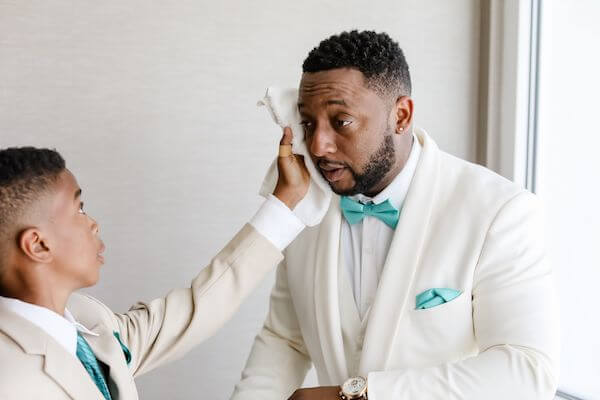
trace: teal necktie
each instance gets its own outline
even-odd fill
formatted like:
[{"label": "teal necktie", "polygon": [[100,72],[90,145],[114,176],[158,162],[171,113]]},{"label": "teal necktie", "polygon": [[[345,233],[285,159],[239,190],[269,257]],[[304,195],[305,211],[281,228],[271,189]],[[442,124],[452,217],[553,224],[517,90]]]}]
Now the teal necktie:
[{"label": "teal necktie", "polygon": [[111,400],[111,396],[104,376],[101,370],[97,360],[91,348],[85,339],[84,339],[78,331],[77,336],[77,346],[76,355],[81,362],[96,385],[106,400]]},{"label": "teal necktie", "polygon": [[378,204],[362,204],[344,196],[341,199],[340,205],[344,216],[351,225],[360,222],[367,215],[377,218],[393,229],[395,229],[397,225],[399,217],[399,211],[391,203],[389,199],[382,203]]}]

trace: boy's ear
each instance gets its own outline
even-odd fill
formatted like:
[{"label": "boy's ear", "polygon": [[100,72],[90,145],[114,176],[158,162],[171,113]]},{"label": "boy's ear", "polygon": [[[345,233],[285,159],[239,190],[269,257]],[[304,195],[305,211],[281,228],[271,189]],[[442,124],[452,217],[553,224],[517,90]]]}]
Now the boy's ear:
[{"label": "boy's ear", "polygon": [[48,240],[44,237],[42,232],[37,228],[28,228],[21,232],[18,238],[18,244],[19,248],[28,258],[37,263],[48,263],[52,262],[53,258],[52,254],[48,245]]}]

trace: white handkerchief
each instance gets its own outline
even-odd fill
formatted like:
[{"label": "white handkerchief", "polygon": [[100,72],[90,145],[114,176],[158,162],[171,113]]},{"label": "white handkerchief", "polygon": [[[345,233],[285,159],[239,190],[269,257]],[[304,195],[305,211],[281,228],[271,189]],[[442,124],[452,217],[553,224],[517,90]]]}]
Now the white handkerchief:
[{"label": "white handkerchief", "polygon": [[[310,187],[306,196],[295,206],[294,213],[308,226],[313,226],[319,224],[328,210],[332,195],[332,190],[313,163],[305,143],[303,128],[300,124],[301,120],[297,107],[298,89],[269,87],[263,99],[258,102],[258,106],[266,106],[275,123],[283,128],[289,126],[293,132],[292,147],[293,153],[304,156],[304,160],[311,177]],[[278,177],[277,166],[277,159],[275,159],[267,171],[259,193],[265,198],[272,193],[276,185]]]}]

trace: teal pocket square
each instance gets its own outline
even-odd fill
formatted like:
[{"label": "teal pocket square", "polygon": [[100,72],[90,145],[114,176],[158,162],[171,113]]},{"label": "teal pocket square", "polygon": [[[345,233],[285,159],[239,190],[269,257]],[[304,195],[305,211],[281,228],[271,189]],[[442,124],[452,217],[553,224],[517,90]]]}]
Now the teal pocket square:
[{"label": "teal pocket square", "polygon": [[447,288],[433,288],[425,291],[421,293],[416,296],[416,309],[424,309],[431,308],[450,301],[454,299],[459,296],[462,292],[458,290]]}]

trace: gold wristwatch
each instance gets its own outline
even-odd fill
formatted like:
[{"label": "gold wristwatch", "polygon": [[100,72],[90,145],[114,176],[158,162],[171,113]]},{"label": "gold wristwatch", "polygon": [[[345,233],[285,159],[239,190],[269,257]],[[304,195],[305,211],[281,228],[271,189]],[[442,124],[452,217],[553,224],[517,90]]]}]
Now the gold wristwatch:
[{"label": "gold wristwatch", "polygon": [[339,394],[342,400],[367,400],[367,379],[358,375],[357,377],[353,377],[345,381],[341,387]]}]

